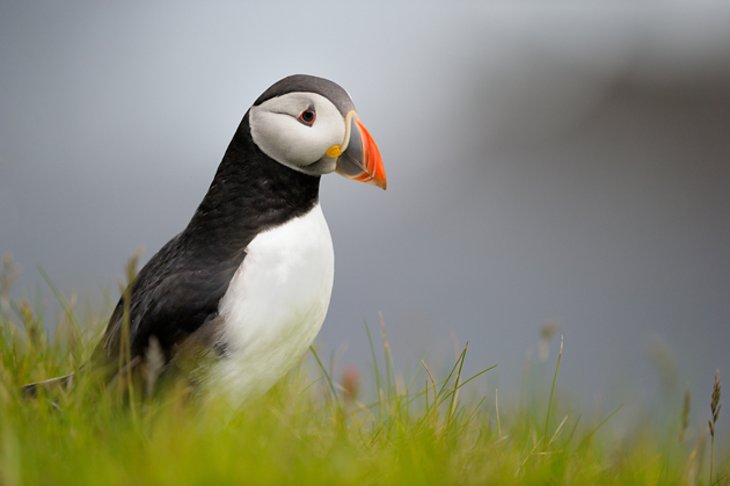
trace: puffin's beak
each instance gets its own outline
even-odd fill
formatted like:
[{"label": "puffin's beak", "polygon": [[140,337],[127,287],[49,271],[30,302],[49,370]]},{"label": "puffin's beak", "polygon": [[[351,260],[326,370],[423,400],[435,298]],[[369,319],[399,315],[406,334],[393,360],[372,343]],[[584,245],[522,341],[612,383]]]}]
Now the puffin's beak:
[{"label": "puffin's beak", "polygon": [[385,190],[387,185],[385,171],[379,150],[374,140],[366,128],[360,121],[356,113],[352,111],[346,115],[346,127],[345,148],[337,158],[336,172],[350,179],[375,185]]}]

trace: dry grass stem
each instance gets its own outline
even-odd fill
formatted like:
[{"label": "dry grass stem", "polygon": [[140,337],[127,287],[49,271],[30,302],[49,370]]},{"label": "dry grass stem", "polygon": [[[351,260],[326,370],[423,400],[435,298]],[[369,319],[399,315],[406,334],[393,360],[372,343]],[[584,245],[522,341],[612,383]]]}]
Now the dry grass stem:
[{"label": "dry grass stem", "polygon": [[691,402],[691,396],[689,387],[685,390],[682,409],[681,416],[679,437],[679,441],[683,442],[689,423],[689,417]]},{"label": "dry grass stem", "polygon": [[714,380],[711,398],[711,417],[708,422],[711,438],[709,484],[713,484],[714,467],[715,457],[715,433],[721,407],[720,399],[721,395],[721,391],[720,374],[719,370],[716,370]]}]

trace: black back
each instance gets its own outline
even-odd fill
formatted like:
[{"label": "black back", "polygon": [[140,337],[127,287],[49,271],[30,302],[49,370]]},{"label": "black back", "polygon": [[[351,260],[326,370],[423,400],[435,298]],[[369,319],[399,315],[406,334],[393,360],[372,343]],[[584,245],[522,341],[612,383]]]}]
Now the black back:
[{"label": "black back", "polygon": [[[281,165],[264,154],[252,141],[247,112],[226,152],[206,195],[186,228],[160,249],[141,270],[129,290],[129,341],[132,358],[143,357],[151,337],[155,336],[167,361],[171,358],[176,346],[206,323],[217,316],[218,305],[232,277],[246,256],[245,249],[257,234],[309,211],[317,203],[320,177],[303,174]],[[124,302],[121,298],[113,313],[103,338],[92,360],[112,362],[118,359],[122,344],[122,332],[124,321]]]}]

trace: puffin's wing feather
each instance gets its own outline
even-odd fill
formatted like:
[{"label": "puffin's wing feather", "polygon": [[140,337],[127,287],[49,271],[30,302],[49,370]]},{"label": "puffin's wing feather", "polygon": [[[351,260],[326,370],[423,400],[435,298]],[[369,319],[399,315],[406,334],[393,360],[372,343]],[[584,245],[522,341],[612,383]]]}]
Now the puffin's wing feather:
[{"label": "puffin's wing feather", "polygon": [[163,351],[167,351],[191,334],[217,313],[219,301],[225,293],[238,265],[225,262],[214,266],[174,272],[168,275],[152,290],[146,294],[137,319],[133,326],[132,343],[132,351],[141,352],[147,346],[151,336],[156,336]]},{"label": "puffin's wing feather", "polygon": [[[222,261],[202,261],[187,256],[174,239],[166,245],[145,265],[132,285],[131,298],[129,305],[129,339],[132,357],[144,354],[152,336],[156,338],[165,356],[169,359],[174,348],[208,321],[217,315],[218,303],[225,293],[231,279],[245,256],[244,252],[237,258],[229,258]],[[121,345],[122,331],[125,319],[125,304],[123,296],[115,308],[99,349],[107,359],[117,357]]]}]

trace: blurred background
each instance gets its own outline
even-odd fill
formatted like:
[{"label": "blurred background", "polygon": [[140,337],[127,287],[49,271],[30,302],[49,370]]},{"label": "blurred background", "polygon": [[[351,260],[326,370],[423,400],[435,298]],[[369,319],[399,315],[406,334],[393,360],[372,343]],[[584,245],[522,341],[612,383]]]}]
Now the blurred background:
[{"label": "blurred background", "polygon": [[48,306],[54,301],[37,268],[42,267],[62,290],[94,308],[108,311],[116,299],[125,261],[141,245],[145,260],[184,227],[203,196],[232,135],[249,104],[273,82],[291,73],[310,73],[336,80],[352,94],[363,120],[380,145],[388,174],[388,192],[333,176],[323,178],[321,198],[336,247],[336,276],[332,303],[319,342],[326,355],[334,353],[339,370],[352,365],[366,370],[370,362],[364,321],[376,330],[382,312],[399,367],[422,383],[418,360],[425,359],[439,370],[454,359],[454,347],[470,342],[469,371],[499,365],[478,393],[517,397],[531,367],[543,361],[547,377],[554,364],[558,335],[564,335],[566,348],[558,383],[580,403],[606,411],[621,405],[651,412],[651,404],[669,398],[679,408],[686,385],[693,391],[695,415],[706,417],[715,368],[730,376],[730,7],[726,3],[680,2],[501,2],[344,4],[340,2],[69,2],[0,0],[0,252],[11,254],[22,271],[14,289],[18,296],[40,292]]}]

